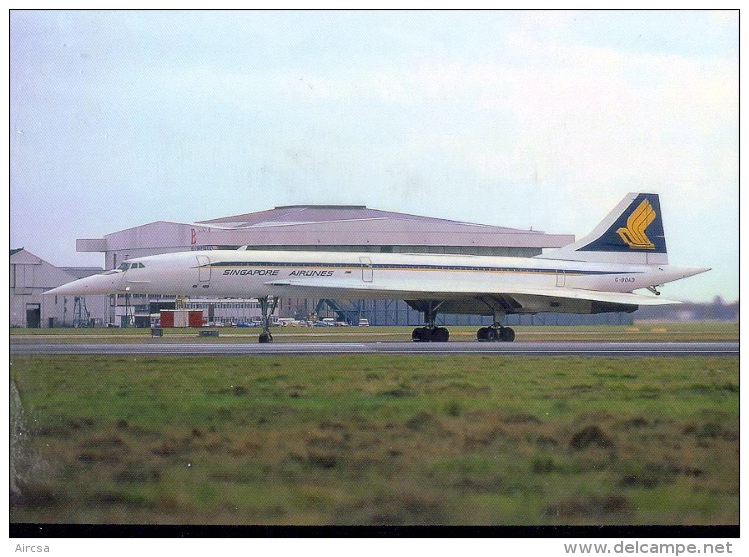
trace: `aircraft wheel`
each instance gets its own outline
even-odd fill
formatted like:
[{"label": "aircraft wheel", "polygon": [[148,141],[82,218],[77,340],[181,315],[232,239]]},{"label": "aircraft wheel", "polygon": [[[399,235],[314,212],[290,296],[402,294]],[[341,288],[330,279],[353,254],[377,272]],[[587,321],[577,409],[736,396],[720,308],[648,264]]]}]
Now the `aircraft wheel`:
[{"label": "aircraft wheel", "polygon": [[486,327],[481,327],[477,332],[477,340],[481,342],[487,341],[488,340],[487,336],[488,328]]},{"label": "aircraft wheel", "polygon": [[269,343],[273,341],[272,335],[268,332],[262,332],[259,336],[259,343]]},{"label": "aircraft wheel", "polygon": [[425,334],[423,333],[427,330],[423,328],[417,328],[413,330],[412,335],[412,341],[417,342],[422,342],[429,339],[425,338]]},{"label": "aircraft wheel", "polygon": [[505,327],[500,330],[500,340],[506,342],[510,342],[514,341],[515,337],[515,333],[513,329],[508,327]]},{"label": "aircraft wheel", "polygon": [[493,327],[489,327],[486,331],[486,341],[492,342],[496,342],[497,341],[499,337],[499,333],[497,329]]},{"label": "aircraft wheel", "polygon": [[449,339],[449,330],[443,327],[439,327],[431,331],[431,340],[434,342],[447,342]]}]

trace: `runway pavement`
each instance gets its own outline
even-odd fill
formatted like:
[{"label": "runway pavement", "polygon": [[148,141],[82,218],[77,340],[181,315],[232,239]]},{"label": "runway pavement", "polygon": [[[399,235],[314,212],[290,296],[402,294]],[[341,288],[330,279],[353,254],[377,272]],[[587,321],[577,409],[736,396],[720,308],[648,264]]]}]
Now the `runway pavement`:
[{"label": "runway pavement", "polygon": [[739,342],[521,342],[505,343],[475,342],[420,343],[402,342],[343,343],[283,343],[261,344],[252,341],[245,344],[167,343],[152,340],[148,342],[124,344],[102,343],[10,343],[11,354],[66,354],[89,355],[285,355],[336,354],[472,354],[554,356],[566,355],[624,357],[673,356],[739,356]]}]

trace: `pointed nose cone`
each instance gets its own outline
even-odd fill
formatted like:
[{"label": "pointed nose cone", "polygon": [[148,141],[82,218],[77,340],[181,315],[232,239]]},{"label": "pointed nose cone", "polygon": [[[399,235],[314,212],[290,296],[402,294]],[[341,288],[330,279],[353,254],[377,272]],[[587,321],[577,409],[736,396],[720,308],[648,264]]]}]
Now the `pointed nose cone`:
[{"label": "pointed nose cone", "polygon": [[68,283],[45,292],[46,295],[79,296],[103,294],[112,294],[117,293],[119,281],[119,273],[105,275],[103,274],[94,275],[87,277]]},{"label": "pointed nose cone", "polygon": [[83,295],[79,293],[80,286],[78,283],[81,281],[78,280],[71,282],[47,291],[43,294],[48,295],[60,295],[64,296]]}]

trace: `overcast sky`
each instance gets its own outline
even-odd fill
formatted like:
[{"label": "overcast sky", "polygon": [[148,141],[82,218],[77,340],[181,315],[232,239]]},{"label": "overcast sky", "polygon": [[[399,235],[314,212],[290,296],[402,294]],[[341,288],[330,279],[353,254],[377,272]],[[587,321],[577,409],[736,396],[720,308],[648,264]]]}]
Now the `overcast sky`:
[{"label": "overcast sky", "polygon": [[157,220],[197,221],[292,204],[360,204],[379,209],[581,236],[589,232],[628,191],[660,192],[671,264],[713,267],[713,271],[664,287],[666,297],[704,301],[717,296],[738,300],[738,11],[451,12],[159,12],[17,11],[10,14],[10,247],[23,247],[56,265],[103,265],[103,255],[75,253],[75,238],[91,238]]}]

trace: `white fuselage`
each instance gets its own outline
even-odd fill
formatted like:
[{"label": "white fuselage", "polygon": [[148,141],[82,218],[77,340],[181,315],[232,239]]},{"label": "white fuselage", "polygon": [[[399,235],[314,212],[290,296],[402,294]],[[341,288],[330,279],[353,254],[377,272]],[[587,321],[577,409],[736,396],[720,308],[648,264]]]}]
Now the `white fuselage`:
[{"label": "white fuselage", "polygon": [[[104,294],[109,293],[154,294],[200,297],[245,297],[289,296],[330,298],[427,300],[435,298],[434,291],[449,292],[454,288],[455,296],[442,294],[442,298],[461,298],[470,293],[501,292],[522,287],[547,290],[562,289],[579,289],[604,292],[630,292],[690,276],[704,270],[683,267],[584,262],[549,259],[455,255],[234,250],[216,250],[173,253],[139,258],[124,263],[121,269],[82,279],[55,289],[58,294]],[[525,311],[540,311],[530,306]]]}]

